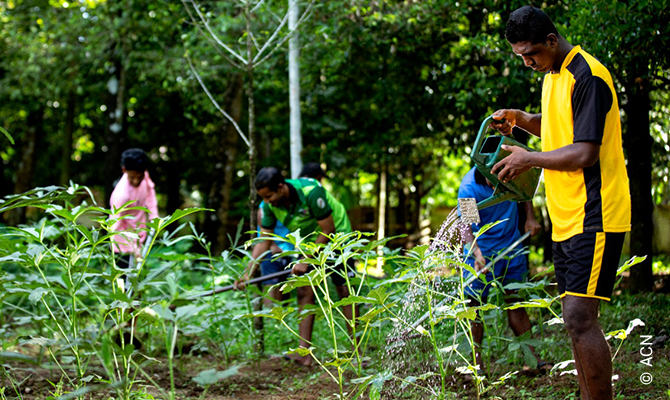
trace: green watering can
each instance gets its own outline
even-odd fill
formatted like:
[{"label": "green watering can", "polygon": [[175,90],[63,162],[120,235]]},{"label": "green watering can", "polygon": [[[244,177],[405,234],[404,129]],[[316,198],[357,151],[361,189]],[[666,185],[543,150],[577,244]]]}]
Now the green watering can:
[{"label": "green watering can", "polygon": [[492,119],[492,116],[488,116],[482,123],[470,155],[476,167],[495,187],[493,195],[487,199],[477,203],[477,209],[482,209],[507,200],[512,200],[518,202],[530,201],[534,195],[538,185],[542,170],[538,168],[533,168],[521,174],[514,179],[505,183],[499,181],[497,175],[490,172],[492,167],[511,153],[502,149],[502,145],[518,146],[532,152],[537,151],[524,145],[509,137],[501,135],[490,135],[485,138],[483,138]]}]

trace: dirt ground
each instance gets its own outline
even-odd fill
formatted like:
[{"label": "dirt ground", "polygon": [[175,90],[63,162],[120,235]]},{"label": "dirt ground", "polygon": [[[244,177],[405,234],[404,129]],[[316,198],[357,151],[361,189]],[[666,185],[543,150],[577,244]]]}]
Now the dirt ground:
[{"label": "dirt ground", "polygon": [[[191,379],[201,371],[217,365],[216,359],[205,357],[189,357],[175,367],[176,398],[182,400],[206,399],[211,400],[280,400],[288,399],[303,400],[332,399],[338,391],[338,385],[319,367],[303,367],[281,358],[264,359],[258,365],[248,364],[241,367],[239,373],[211,386],[207,391]],[[578,399],[576,377],[569,375],[541,375],[520,371],[519,375],[488,393],[489,398],[500,399],[541,399],[566,398]],[[20,397],[14,393],[6,377],[0,377],[0,385],[5,387],[4,395],[7,399],[44,400],[56,394],[60,374],[55,370],[23,368],[15,364],[10,371],[12,375],[20,384]],[[626,377],[634,371],[623,372],[615,366],[615,374],[621,374],[620,382],[614,384],[615,394],[627,399],[660,399],[664,395],[662,387],[645,386],[637,383],[637,376]],[[152,380],[165,391],[140,381],[132,388],[136,391],[144,390],[156,399],[165,399],[171,385],[166,362],[156,363],[147,371]],[[472,384],[463,379],[458,373],[448,379],[446,390],[457,398],[474,398],[475,394]],[[382,393],[382,399],[403,399],[405,390],[386,384]],[[667,361],[670,356],[670,348],[655,349],[655,360],[665,360],[655,371],[660,374],[667,366]],[[639,356],[634,353],[619,354],[618,364],[639,364]],[[106,400],[115,398],[115,394],[108,391],[86,394],[83,399]],[[411,398],[421,398],[420,393],[415,393]],[[219,365],[218,370],[226,369]]]},{"label": "dirt ground", "polygon": [[[239,400],[264,399],[269,400],[290,399],[313,400],[326,398],[338,392],[338,386],[324,371],[317,367],[302,367],[282,358],[269,358],[261,361],[258,365],[248,364],[241,367],[239,373],[211,386],[207,391],[204,398],[208,400],[222,400],[235,399]],[[5,388],[4,396],[9,399],[20,398],[26,400],[43,400],[58,393],[59,371],[13,365],[10,372],[15,381],[19,383],[20,397],[15,393],[9,380],[0,376],[0,386]],[[214,367],[218,364],[214,359],[189,357],[188,362],[175,368],[176,397],[183,400],[200,399],[205,389],[191,379],[202,370]],[[169,372],[166,362],[154,365],[147,371],[149,375],[164,391],[169,392],[170,388]],[[157,399],[164,399],[165,393],[144,381],[136,384],[132,389],[137,390],[143,389]],[[114,398],[115,394],[107,391],[84,395],[84,398],[93,400]],[[63,385],[66,394],[68,390],[67,385]],[[219,365],[218,370],[226,369]]]}]

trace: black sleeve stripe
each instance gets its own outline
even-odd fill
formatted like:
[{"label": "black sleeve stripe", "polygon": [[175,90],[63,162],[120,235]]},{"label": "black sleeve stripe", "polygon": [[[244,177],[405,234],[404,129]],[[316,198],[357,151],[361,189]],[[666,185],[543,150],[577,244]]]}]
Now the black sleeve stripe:
[{"label": "black sleeve stripe", "polygon": [[573,121],[574,142],[588,141],[601,144],[604,131],[606,118],[613,105],[613,97],[611,89],[601,77],[593,75],[589,66],[585,59],[579,53],[570,64],[568,70],[573,73],[575,80],[575,84],[572,95]]},{"label": "black sleeve stripe", "polygon": [[320,221],[324,220],[329,217],[333,213],[332,209],[330,209],[324,214],[326,215],[322,215],[315,219],[318,221]]}]

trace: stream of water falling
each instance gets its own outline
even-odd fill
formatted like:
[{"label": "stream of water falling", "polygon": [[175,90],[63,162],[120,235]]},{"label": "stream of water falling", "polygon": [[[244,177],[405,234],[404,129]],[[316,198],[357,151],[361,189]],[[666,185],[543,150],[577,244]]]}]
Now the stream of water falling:
[{"label": "stream of water falling", "polygon": [[[459,281],[446,278],[444,274],[453,274],[459,272],[452,266],[454,261],[462,261],[463,234],[467,224],[462,224],[456,208],[447,217],[432,240],[421,266],[417,268],[426,273],[418,273],[412,282],[408,283],[408,289],[397,310],[398,319],[394,323],[391,333],[387,337],[387,346],[381,358],[382,368],[399,377],[420,376],[431,372],[437,374],[425,380],[428,387],[439,387],[439,373],[432,346],[429,340],[423,335],[418,334],[411,326],[423,316],[428,311],[428,299],[427,290],[447,294],[453,292]],[[439,301],[443,300],[445,296],[432,296],[432,307],[436,306]],[[421,325],[428,326],[430,321],[425,321]]]}]

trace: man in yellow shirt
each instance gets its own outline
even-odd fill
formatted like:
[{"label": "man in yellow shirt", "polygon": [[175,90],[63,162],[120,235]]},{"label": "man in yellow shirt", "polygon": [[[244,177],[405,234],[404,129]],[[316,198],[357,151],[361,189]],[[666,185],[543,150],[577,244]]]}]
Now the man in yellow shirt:
[{"label": "man in yellow shirt", "polygon": [[494,112],[492,127],[507,135],[515,125],[542,138],[542,152],[528,152],[519,147],[505,146],[512,153],[492,168],[502,182],[516,178],[521,173],[533,167],[543,168],[548,208],[553,226],[552,236],[556,277],[562,301],[564,323],[571,339],[582,399],[604,400],[612,399],[611,375],[612,369],[610,350],[597,319],[600,300],[610,301],[625,233],[630,230],[631,203],[626,168],[623,153],[618,102],[611,76],[603,65],[579,46],[573,46],[559,34],[551,19],[537,7],[525,6],[512,13],[506,26],[506,37],[514,53],[521,57],[528,68],[546,73],[543,84],[541,114],[532,114],[519,110],[504,109]]}]

